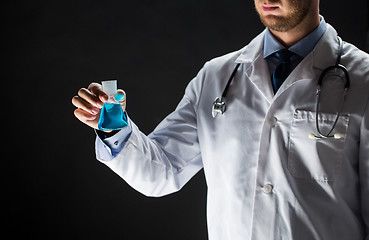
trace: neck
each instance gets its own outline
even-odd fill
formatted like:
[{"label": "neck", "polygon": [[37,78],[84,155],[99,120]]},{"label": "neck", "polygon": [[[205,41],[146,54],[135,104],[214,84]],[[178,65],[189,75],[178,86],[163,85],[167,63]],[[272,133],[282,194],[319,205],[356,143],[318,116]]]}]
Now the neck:
[{"label": "neck", "polygon": [[310,33],[316,28],[319,26],[320,22],[319,11],[314,11],[317,13],[315,14],[308,14],[302,22],[294,28],[285,32],[280,32],[269,28],[270,31],[274,36],[284,47],[289,48],[302,39]]}]

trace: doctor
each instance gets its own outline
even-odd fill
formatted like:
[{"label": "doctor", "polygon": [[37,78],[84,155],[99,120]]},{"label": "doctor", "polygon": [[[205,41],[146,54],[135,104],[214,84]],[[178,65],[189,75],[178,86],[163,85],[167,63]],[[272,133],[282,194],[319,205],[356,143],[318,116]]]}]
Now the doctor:
[{"label": "doctor", "polygon": [[[340,49],[337,33],[319,14],[319,0],[255,0],[255,7],[266,29],[241,50],[214,59],[206,63],[195,78],[190,82],[181,101],[175,111],[165,118],[149,136],[145,136],[128,117],[128,126],[117,132],[104,133],[97,131],[96,147],[97,159],[108,166],[134,188],[147,196],[163,196],[180,190],[200,169],[204,168],[208,190],[207,212],[209,240],[268,239],[297,239],[301,240],[322,239],[326,240],[363,239],[369,240],[369,56],[349,43],[344,42],[340,62],[348,69],[351,84],[340,112],[344,86],[347,80],[341,70],[331,70],[325,77],[319,104],[319,112],[316,119],[316,95],[318,78],[324,69],[335,64]],[[96,129],[100,110],[107,97],[98,83],[91,83],[88,89],[81,88],[71,102],[76,106],[75,116],[84,123]],[[211,110],[215,98],[220,97],[233,71],[234,75],[227,92],[225,113],[212,117]],[[310,133],[318,135],[316,122],[323,134],[327,134],[333,126],[332,134],[339,133],[337,138],[309,138]],[[126,98],[120,103],[125,110]],[[334,126],[338,111],[340,115]]]}]

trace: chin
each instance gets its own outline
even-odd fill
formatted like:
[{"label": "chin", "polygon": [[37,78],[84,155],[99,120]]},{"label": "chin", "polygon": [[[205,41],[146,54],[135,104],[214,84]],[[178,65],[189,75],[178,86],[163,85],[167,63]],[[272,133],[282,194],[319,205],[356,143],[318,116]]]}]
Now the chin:
[{"label": "chin", "polygon": [[261,18],[262,23],[267,27],[273,30],[280,32],[285,32],[291,29],[291,26],[287,18],[282,17],[273,15],[268,15]]}]

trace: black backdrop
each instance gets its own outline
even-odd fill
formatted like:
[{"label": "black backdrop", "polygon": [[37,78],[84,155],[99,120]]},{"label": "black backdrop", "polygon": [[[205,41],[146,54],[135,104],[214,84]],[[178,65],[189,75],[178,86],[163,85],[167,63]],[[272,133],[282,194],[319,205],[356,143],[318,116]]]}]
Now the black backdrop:
[{"label": "black backdrop", "polygon": [[[100,0],[80,1],[76,0],[24,1],[7,2],[2,8],[2,34],[3,78],[2,82],[3,124],[3,137],[2,178],[5,218],[5,229],[10,232],[12,237],[30,237],[56,239],[207,239],[206,218],[206,186],[203,171],[196,175],[180,192],[161,198],[148,198],[135,191],[106,167],[94,159],[94,132],[74,118],[71,99],[80,87],[86,87],[92,81],[115,78],[119,80],[118,85],[127,91],[129,114],[143,132],[148,133],[169,113],[173,110],[183,94],[184,88],[206,61],[214,57],[239,49],[245,45],[264,28],[260,23],[251,1],[231,0],[185,0],[134,1]],[[341,1],[321,1],[321,13],[327,21],[335,27],[343,39],[354,44],[360,48],[368,50],[365,39],[368,25],[367,1],[363,0]]]}]

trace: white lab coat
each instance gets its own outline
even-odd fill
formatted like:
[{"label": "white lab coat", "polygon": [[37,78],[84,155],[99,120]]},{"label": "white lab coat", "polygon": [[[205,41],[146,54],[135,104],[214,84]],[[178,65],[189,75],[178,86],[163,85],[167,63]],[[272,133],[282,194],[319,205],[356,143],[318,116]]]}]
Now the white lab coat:
[{"label": "white lab coat", "polygon": [[[345,101],[342,113],[333,133],[339,132],[344,136],[340,139],[312,140],[308,136],[310,132],[317,133],[315,126],[315,112],[317,79],[323,69],[335,63],[338,47],[336,31],[330,25],[314,50],[293,71],[274,96],[267,64],[262,55],[264,31],[241,50],[209,61],[187,87],[185,94],[175,111],[165,118],[149,136],[145,136],[132,121],[132,133],[122,151],[112,160],[103,162],[133,187],[147,196],[160,196],[176,192],[200,170],[204,168],[208,190],[207,212],[209,240],[227,240],[250,239],[257,240],[280,239],[297,239],[301,240],[322,239],[326,240],[369,239],[369,76],[369,56],[352,45],[345,42],[341,63],[347,67],[351,78],[351,87]],[[342,97],[343,81],[338,73],[327,76],[322,93],[319,121],[322,132],[328,131],[333,123]],[[211,109],[214,99],[220,96],[236,63],[242,63],[228,91],[226,112],[213,119]]]}]

